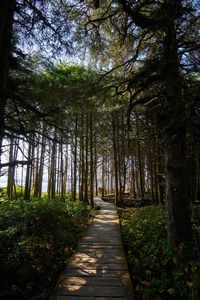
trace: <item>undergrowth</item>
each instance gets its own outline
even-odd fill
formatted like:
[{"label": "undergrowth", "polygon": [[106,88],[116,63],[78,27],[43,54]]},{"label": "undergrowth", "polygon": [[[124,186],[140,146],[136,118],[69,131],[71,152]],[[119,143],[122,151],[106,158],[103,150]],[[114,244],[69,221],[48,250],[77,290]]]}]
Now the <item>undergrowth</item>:
[{"label": "undergrowth", "polygon": [[0,291],[0,299],[6,300],[17,299],[23,300],[28,299],[35,300],[48,299],[49,293],[54,285],[60,272],[86,228],[90,217],[93,212],[91,208],[78,201],[74,201],[71,199],[62,200],[58,198],[51,201],[45,199],[32,199],[29,203],[21,199],[13,201],[8,201],[2,193],[0,204],[0,281],[1,288]]},{"label": "undergrowth", "polygon": [[[167,240],[165,212],[163,207],[153,206],[152,207],[136,208],[124,211],[120,213],[121,223],[121,229],[123,241],[130,270],[137,299],[150,300],[167,300],[171,299],[192,300],[196,300],[200,299],[200,260],[198,250],[198,239],[195,239],[195,243],[188,245],[183,244],[179,247],[173,250],[169,247]],[[193,207],[193,219],[194,229],[198,233],[200,226],[200,207]]]}]

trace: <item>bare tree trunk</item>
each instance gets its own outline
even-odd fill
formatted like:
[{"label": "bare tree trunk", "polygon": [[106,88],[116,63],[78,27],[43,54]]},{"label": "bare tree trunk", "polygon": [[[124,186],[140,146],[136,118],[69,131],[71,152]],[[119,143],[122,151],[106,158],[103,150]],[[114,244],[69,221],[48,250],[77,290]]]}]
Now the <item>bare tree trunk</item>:
[{"label": "bare tree trunk", "polygon": [[82,112],[81,114],[81,129],[82,127],[80,142],[80,186],[79,197],[80,201],[83,201],[84,197],[84,186],[85,172],[84,168],[85,168],[84,146],[84,116]]},{"label": "bare tree trunk", "polygon": [[52,145],[52,147],[50,143],[49,144],[49,151],[51,151],[51,153],[49,153],[49,170],[48,174],[49,178],[48,179],[48,196],[49,200],[51,200],[55,198],[55,194],[56,180],[56,157],[57,151],[56,146],[56,138],[55,140],[56,134],[56,130],[54,134],[54,139]]},{"label": "bare tree trunk", "polygon": [[105,158],[103,154],[102,159],[102,174],[101,178],[102,184],[102,194],[101,195],[102,197],[105,196],[106,189],[105,188]]},{"label": "bare tree trunk", "polygon": [[131,184],[132,188],[132,192],[131,192],[133,195],[135,199],[136,197],[136,175],[135,168],[135,164],[133,156],[131,158],[131,168],[132,172],[131,173],[132,179]]},{"label": "bare tree trunk", "polygon": [[93,143],[93,113],[91,110],[90,115],[90,203],[93,208],[94,204],[93,193],[94,187],[94,166]]},{"label": "bare tree trunk", "polygon": [[56,194],[60,196],[60,191],[61,181],[61,177],[60,168],[61,158],[60,145],[58,145],[56,146],[57,150],[57,156],[56,163],[57,167],[56,174]]},{"label": "bare tree trunk", "polygon": [[196,167],[196,176],[195,193],[195,200],[200,200],[200,146],[198,141],[195,146],[196,158],[195,157]]},{"label": "bare tree trunk", "polygon": [[[62,181],[62,185],[61,196],[63,199],[67,191],[67,187],[68,175],[67,177],[68,169],[68,144],[67,144],[63,154],[63,166]],[[62,148],[63,150],[63,145]]]},{"label": "bare tree trunk", "polygon": [[135,112],[136,122],[136,126],[137,142],[138,158],[139,175],[139,182],[140,192],[140,196],[143,200],[144,196],[144,186],[143,177],[142,162],[141,155],[140,142],[140,138],[139,125],[138,114],[136,110]]},{"label": "bare tree trunk", "polygon": [[94,156],[95,154],[94,163],[95,165],[94,170],[95,174],[94,172],[95,182],[95,195],[98,196],[98,183],[97,168],[98,161],[97,154],[97,142],[96,135],[95,135],[94,150]]},{"label": "bare tree trunk", "polygon": [[8,97],[7,92],[8,77],[9,63],[11,48],[11,43],[13,27],[14,14],[16,5],[16,1],[14,0],[1,0],[0,3],[0,170],[1,168],[2,143],[3,142],[4,134],[4,129],[5,125],[4,123],[5,113],[5,109]]},{"label": "bare tree trunk", "polygon": [[[15,167],[13,166],[9,166],[8,169],[8,175],[7,186],[7,190],[8,198],[11,200],[13,200],[13,196],[14,180],[14,176],[15,172],[14,171]],[[14,160],[14,143],[12,139],[10,141],[9,158],[9,162],[15,161]]]},{"label": "bare tree trunk", "polygon": [[85,170],[84,174],[85,172],[84,178],[85,176],[84,181],[84,202],[89,203],[88,198],[88,152],[89,144],[88,146],[89,142],[88,143],[89,135],[89,126],[88,115],[86,115],[86,131],[85,148]]},{"label": "bare tree trunk", "polygon": [[122,169],[122,159],[120,146],[120,142],[119,140],[121,137],[119,129],[119,114],[117,111],[116,116],[116,153],[117,157],[118,171],[118,182],[119,186],[118,191],[118,201],[117,205],[121,205],[122,201]]},{"label": "bare tree trunk", "polygon": [[60,156],[60,194],[62,199],[64,199],[65,194],[64,191],[64,160],[63,145],[63,140],[61,140],[61,143],[59,148]]},{"label": "bare tree trunk", "polygon": [[77,182],[77,139],[78,123],[78,117],[76,113],[75,116],[75,122],[74,139],[74,164],[73,168],[74,166],[73,179],[73,197],[75,201],[76,198]]},{"label": "bare tree trunk", "polygon": [[185,106],[182,99],[182,92],[181,81],[179,73],[179,63],[177,49],[176,31],[174,22],[172,19],[166,29],[166,34],[164,48],[165,68],[164,72],[166,88],[166,101],[163,107],[163,116],[164,143],[166,174],[166,191],[167,213],[167,218],[168,238],[171,245],[175,246],[183,242],[191,241],[192,237],[191,223],[190,218],[188,190],[187,175],[186,141]]},{"label": "bare tree trunk", "polygon": [[[32,171],[32,164],[27,164],[26,174],[25,185],[24,199],[27,201],[31,200],[30,199],[31,187]],[[34,149],[33,149],[34,147],[32,143],[33,134],[32,136],[30,133],[30,139],[28,147],[28,161],[31,161]]]},{"label": "bare tree trunk", "polygon": [[119,198],[119,194],[118,177],[118,160],[117,145],[116,130],[116,126],[115,115],[113,112],[112,117],[112,125],[113,141],[113,146],[114,158],[114,162],[115,178],[115,202],[117,206]]}]

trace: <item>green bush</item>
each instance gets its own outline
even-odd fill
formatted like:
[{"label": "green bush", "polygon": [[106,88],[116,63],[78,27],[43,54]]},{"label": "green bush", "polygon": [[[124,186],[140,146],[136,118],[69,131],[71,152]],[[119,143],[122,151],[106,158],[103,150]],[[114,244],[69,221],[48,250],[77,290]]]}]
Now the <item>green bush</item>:
[{"label": "green bush", "polygon": [[[200,265],[197,248],[197,244],[183,245],[174,250],[171,249],[167,241],[165,212],[163,207],[154,207],[135,208],[121,213],[121,230],[128,261],[137,297],[137,299],[156,300],[180,299],[184,300],[199,299],[200,295]],[[199,220],[200,210],[195,207],[195,220]],[[197,226],[196,222],[193,226]]]},{"label": "green bush", "polygon": [[47,299],[50,291],[56,280],[63,266],[68,259],[87,226],[88,220],[92,212],[91,208],[79,202],[75,202],[68,198],[64,201],[58,197],[50,202],[46,198],[41,200],[37,199],[33,199],[29,202],[19,199],[11,202],[4,198],[4,200],[0,201],[0,275],[1,288],[0,293],[0,299],[21,299],[19,300],[28,299]]}]

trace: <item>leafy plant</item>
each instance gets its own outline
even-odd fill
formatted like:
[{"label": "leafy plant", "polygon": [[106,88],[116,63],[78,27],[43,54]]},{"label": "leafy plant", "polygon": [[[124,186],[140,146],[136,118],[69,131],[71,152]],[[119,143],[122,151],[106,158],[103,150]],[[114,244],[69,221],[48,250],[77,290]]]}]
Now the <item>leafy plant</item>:
[{"label": "leafy plant", "polygon": [[33,299],[48,299],[49,292],[55,283],[60,272],[87,226],[88,220],[92,213],[92,209],[82,203],[73,201],[69,197],[64,201],[58,197],[52,201],[48,201],[47,197],[41,200],[37,199],[32,199],[29,203],[21,199],[12,202],[5,199],[0,202],[0,245],[1,249],[0,256],[0,280],[1,284],[0,299]]},{"label": "leafy plant", "polygon": [[[132,277],[136,292],[137,299],[143,299],[147,300],[154,299],[182,299],[186,300],[193,299],[198,299],[200,292],[200,264],[198,255],[197,246],[193,244],[189,245],[182,245],[172,251],[166,239],[166,223],[164,207],[152,206],[153,207],[135,208],[120,213],[121,221],[121,229],[123,240]],[[200,224],[198,216],[200,215],[200,208],[192,209],[195,213],[192,219],[197,221],[194,225]]]}]

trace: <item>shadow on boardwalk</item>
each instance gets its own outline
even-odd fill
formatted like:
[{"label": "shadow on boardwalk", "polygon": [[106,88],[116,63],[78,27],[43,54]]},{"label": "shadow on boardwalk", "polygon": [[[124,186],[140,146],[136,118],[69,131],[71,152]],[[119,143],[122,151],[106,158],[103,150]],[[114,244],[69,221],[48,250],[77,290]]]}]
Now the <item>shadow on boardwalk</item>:
[{"label": "shadow on boardwalk", "polygon": [[100,205],[101,209],[86,234],[82,239],[77,249],[60,278],[54,292],[50,298],[50,300],[83,300],[87,299],[102,300],[106,299],[115,300],[122,300],[126,299],[133,300],[134,296],[129,274],[125,258],[120,234],[119,219],[114,204],[106,203],[99,198],[95,198],[96,204]]}]

